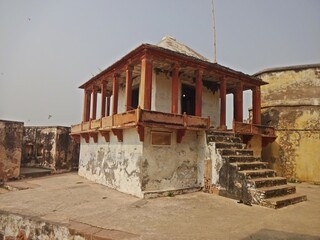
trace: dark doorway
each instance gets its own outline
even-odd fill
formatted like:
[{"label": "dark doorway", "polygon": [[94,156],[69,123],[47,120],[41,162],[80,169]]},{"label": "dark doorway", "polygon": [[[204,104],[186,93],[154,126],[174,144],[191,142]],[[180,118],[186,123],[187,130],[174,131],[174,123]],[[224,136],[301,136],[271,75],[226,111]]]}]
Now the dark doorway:
[{"label": "dark doorway", "polygon": [[183,84],[182,83],[181,96],[181,111],[182,115],[185,111],[187,115],[195,115],[195,87]]},{"label": "dark doorway", "polygon": [[132,109],[136,109],[138,107],[139,101],[139,87],[135,87],[137,88],[133,88],[132,91]]}]

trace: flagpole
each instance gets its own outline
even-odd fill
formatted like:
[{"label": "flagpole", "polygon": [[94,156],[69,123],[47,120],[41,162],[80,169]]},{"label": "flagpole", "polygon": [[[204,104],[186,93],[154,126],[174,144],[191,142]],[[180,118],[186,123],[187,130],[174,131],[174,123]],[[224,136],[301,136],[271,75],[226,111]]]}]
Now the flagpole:
[{"label": "flagpole", "polygon": [[218,62],[216,60],[216,33],[215,22],[214,7],[214,0],[212,0],[212,11],[213,25],[213,29],[214,45],[214,63]]}]

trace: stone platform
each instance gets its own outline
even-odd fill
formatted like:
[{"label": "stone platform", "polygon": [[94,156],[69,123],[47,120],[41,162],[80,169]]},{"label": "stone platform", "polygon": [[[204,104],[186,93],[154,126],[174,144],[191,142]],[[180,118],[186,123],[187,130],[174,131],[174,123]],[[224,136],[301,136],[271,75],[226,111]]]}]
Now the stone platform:
[{"label": "stone platform", "polygon": [[41,236],[51,236],[57,239],[193,239],[309,239],[313,240],[320,239],[320,186],[304,183],[295,185],[298,191],[308,195],[308,201],[276,210],[257,206],[250,207],[242,204],[238,204],[237,201],[216,195],[198,192],[172,197],[165,197],[153,199],[141,199],[113,190],[80,177],[75,173],[68,173],[8,183],[11,187],[24,190],[11,191],[0,194],[0,236],[14,236],[26,234],[31,240]]}]

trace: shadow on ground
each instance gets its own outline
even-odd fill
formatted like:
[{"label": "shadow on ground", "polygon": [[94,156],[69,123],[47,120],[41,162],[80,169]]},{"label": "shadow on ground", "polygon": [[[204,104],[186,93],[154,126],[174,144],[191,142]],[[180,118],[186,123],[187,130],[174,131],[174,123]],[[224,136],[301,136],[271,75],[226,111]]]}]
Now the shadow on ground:
[{"label": "shadow on ground", "polygon": [[245,240],[320,240],[320,236],[314,236],[303,234],[286,232],[282,231],[278,231],[269,229],[261,229],[261,230],[245,238],[242,239]]}]

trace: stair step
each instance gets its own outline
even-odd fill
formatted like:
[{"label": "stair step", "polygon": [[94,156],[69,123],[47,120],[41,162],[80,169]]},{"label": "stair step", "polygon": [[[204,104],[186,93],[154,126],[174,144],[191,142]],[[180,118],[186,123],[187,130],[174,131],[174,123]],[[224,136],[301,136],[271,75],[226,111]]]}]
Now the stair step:
[{"label": "stair step", "polygon": [[263,206],[274,208],[279,208],[294,204],[307,200],[307,196],[305,195],[298,194],[294,193],[296,194],[291,194],[279,197],[276,197],[263,200],[260,204]]},{"label": "stair step", "polygon": [[276,172],[274,170],[270,169],[260,169],[256,170],[247,170],[237,171],[240,173],[245,175],[247,179],[252,179],[260,177],[275,177]]},{"label": "stair step", "polygon": [[229,156],[224,156],[225,159],[229,161],[229,163],[238,163],[253,162],[258,161],[256,160],[258,159],[253,156],[243,156],[235,155],[231,155]]},{"label": "stair step", "polygon": [[233,155],[240,156],[253,156],[253,151],[248,149],[218,149],[218,151],[222,154],[220,155],[227,156]]},{"label": "stair step", "polygon": [[221,142],[220,142],[215,142],[215,144],[216,148],[223,149],[242,149],[244,148],[244,144],[238,143]]},{"label": "stair step", "polygon": [[279,185],[283,185],[287,183],[287,182],[286,178],[280,177],[269,177],[267,178],[260,178],[248,179],[247,181],[252,183],[256,188],[269,187]]},{"label": "stair step", "polygon": [[233,166],[236,167],[239,171],[246,170],[254,170],[263,169],[267,169],[269,164],[266,162],[255,161],[253,162],[236,162],[230,163],[232,167]]},{"label": "stair step", "polygon": [[260,199],[268,199],[270,198],[282,196],[296,193],[296,187],[294,186],[289,185],[285,184],[287,185],[280,185],[269,187],[264,187],[255,189],[256,195],[257,193],[260,197]]},{"label": "stair step", "polygon": [[207,142],[222,142],[237,143],[241,143],[241,139],[239,137],[229,136],[213,135],[207,135]]}]

